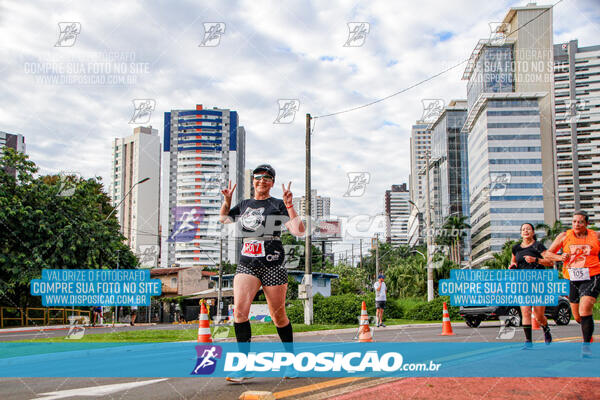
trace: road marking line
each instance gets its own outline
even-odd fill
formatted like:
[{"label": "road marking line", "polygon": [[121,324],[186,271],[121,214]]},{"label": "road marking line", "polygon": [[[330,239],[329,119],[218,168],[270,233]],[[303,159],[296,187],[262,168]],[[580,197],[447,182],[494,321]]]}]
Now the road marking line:
[{"label": "road marking line", "polygon": [[113,393],[159,382],[167,380],[169,378],[162,378],[153,380],[130,382],[98,386],[81,388],[52,392],[42,393],[35,400],[53,400],[76,396],[85,396],[96,397],[109,395]]},{"label": "road marking line", "polygon": [[307,397],[303,397],[303,400],[323,400],[328,399],[334,396],[337,396],[369,388],[404,379],[400,377],[390,377],[386,378],[382,378],[371,380],[353,385],[349,385],[338,388],[324,392],[314,394]]},{"label": "road marking line", "polygon": [[368,378],[360,377],[348,377],[346,378],[342,378],[330,380],[323,382],[295,388],[273,393],[276,399],[279,399],[292,396],[298,395],[303,393],[310,392],[323,389],[334,386],[350,383]]}]

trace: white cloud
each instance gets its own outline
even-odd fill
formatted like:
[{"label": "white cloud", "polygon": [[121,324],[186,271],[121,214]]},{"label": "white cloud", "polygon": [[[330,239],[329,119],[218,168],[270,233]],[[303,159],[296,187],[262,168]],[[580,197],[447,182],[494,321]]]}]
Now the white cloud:
[{"label": "white cloud", "polygon": [[[47,173],[59,169],[78,170],[85,176],[102,175],[107,186],[112,139],[131,134],[133,126],[128,124],[133,111],[132,98],[153,98],[157,104],[150,123],[162,133],[163,113],[174,108],[191,108],[198,103],[237,110],[247,133],[247,167],[267,160],[277,167],[279,182],[292,180],[295,194],[302,194],[304,181],[304,114],[310,112],[313,116],[358,106],[410,86],[468,57],[478,39],[490,36],[488,22],[501,21],[510,6],[524,6],[526,1],[487,2],[464,0],[459,1],[375,2],[356,5],[342,1],[324,3],[292,2],[194,3],[187,4],[126,2],[96,3],[90,2],[4,3],[0,14],[4,43],[0,51],[0,69],[3,73],[0,107],[0,130],[25,134],[29,156]],[[387,101],[355,112],[317,120],[313,141],[313,186],[323,195],[331,196],[334,214],[381,213],[385,189],[408,180],[410,126],[422,115],[421,98],[457,99],[467,95],[461,67]],[[37,79],[45,74],[26,73],[24,63],[73,62],[107,52],[123,52],[134,55],[134,62],[149,64],[149,73],[134,74],[137,84],[71,85],[41,84]],[[593,0],[569,0],[554,8],[555,43],[578,38],[580,46],[598,45],[600,12]],[[349,171],[369,171],[372,178],[364,197],[344,199]],[[278,98],[297,98],[302,103],[294,124],[274,125]],[[81,21],[81,32],[74,47],[53,47],[58,37],[58,21]],[[203,22],[226,22],[226,32],[218,47],[198,47],[204,33]],[[370,32],[363,47],[342,47],[348,36],[347,22],[370,22]]]}]

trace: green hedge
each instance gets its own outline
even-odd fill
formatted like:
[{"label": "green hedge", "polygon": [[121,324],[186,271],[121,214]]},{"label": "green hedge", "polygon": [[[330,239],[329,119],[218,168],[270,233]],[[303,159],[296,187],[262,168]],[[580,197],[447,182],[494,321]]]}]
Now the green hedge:
[{"label": "green hedge", "polygon": [[405,318],[413,320],[432,321],[441,322],[443,315],[443,302],[447,303],[450,319],[460,319],[459,307],[450,305],[450,299],[446,296],[434,298],[435,299],[430,302],[425,301],[414,306],[406,311]]},{"label": "green hedge", "polygon": [[[317,293],[314,298],[313,319],[315,324],[357,324],[361,309],[362,301],[366,302],[368,316],[375,316],[375,302],[373,294],[367,294],[360,296],[353,294],[348,294],[332,296],[326,298]],[[438,297],[431,302],[412,300],[408,301],[393,299],[387,302],[384,314],[384,319],[405,319],[442,322],[442,304],[445,300],[449,305],[449,299],[445,297]],[[304,323],[304,318],[303,302],[299,300],[290,300],[286,309],[288,317],[293,324]],[[460,318],[457,307],[448,305],[450,319]]]},{"label": "green hedge", "polygon": [[[341,324],[358,324],[358,319],[361,313],[362,301],[366,301],[367,313],[371,316],[375,316],[375,303],[374,296],[368,294],[360,296],[353,294],[347,294],[332,296],[326,298],[319,294],[314,296],[313,314],[313,319],[315,324],[328,324],[332,323]],[[302,301],[298,300],[291,300],[286,310],[289,318],[293,323],[304,323],[304,314]],[[396,301],[388,301],[383,318],[403,318],[403,310]]]}]

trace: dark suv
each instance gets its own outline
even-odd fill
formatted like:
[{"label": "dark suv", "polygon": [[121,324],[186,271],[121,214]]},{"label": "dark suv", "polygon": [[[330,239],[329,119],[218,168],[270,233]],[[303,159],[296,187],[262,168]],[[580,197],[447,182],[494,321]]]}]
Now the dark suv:
[{"label": "dark suv", "polygon": [[[483,320],[497,320],[502,316],[508,316],[507,324],[514,326],[521,326],[521,312],[519,306],[490,306],[486,307],[474,306],[461,306],[459,310],[460,315],[464,318],[467,325],[472,328],[478,327]],[[571,318],[571,311],[570,304],[567,297],[560,297],[559,302],[557,306],[547,306],[545,310],[545,316],[554,320],[557,325],[568,325]]]}]

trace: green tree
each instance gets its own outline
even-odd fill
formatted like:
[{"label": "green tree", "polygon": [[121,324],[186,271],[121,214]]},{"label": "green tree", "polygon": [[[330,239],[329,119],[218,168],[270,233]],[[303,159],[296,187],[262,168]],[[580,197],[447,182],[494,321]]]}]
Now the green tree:
[{"label": "green tree", "polygon": [[[96,269],[105,267],[114,268],[119,262],[120,268],[135,268],[139,261],[124,242],[125,238],[119,233],[119,224],[115,216],[106,220],[113,208],[99,178],[85,179],[76,177],[44,176],[36,177],[37,167],[26,156],[5,147],[0,162],[0,226],[2,226],[0,240],[0,288],[1,302],[6,305],[24,307],[30,304],[39,304],[40,298],[29,296],[29,284],[32,279],[41,278],[41,269]],[[16,178],[6,172],[5,168],[14,168],[18,174]]]},{"label": "green tree", "polygon": [[507,269],[511,262],[512,256],[512,247],[520,241],[507,240],[504,244],[500,252],[493,254],[493,259],[488,260],[484,262],[484,265],[490,268],[495,269]]},{"label": "green tree", "polygon": [[365,269],[341,263],[335,266],[329,265],[325,270],[325,272],[339,275],[339,279],[331,279],[332,295],[347,294],[361,294],[369,292],[372,282],[368,274]]},{"label": "green tree", "polygon": [[556,238],[559,234],[567,230],[567,228],[561,221],[557,220],[552,226],[550,226],[544,223],[542,224],[537,224],[534,229],[543,229],[545,233],[545,236],[542,242],[547,245],[551,244]]},{"label": "green tree", "polygon": [[[312,272],[320,272],[324,270],[327,266],[331,264],[329,260],[326,259],[324,264],[323,261],[323,255],[322,250],[311,242],[312,256]],[[286,232],[283,232],[281,238],[283,245],[289,245],[304,246],[305,242],[304,239],[299,239],[292,235]],[[305,265],[305,257],[303,253],[299,258],[298,268],[303,270]]]}]

